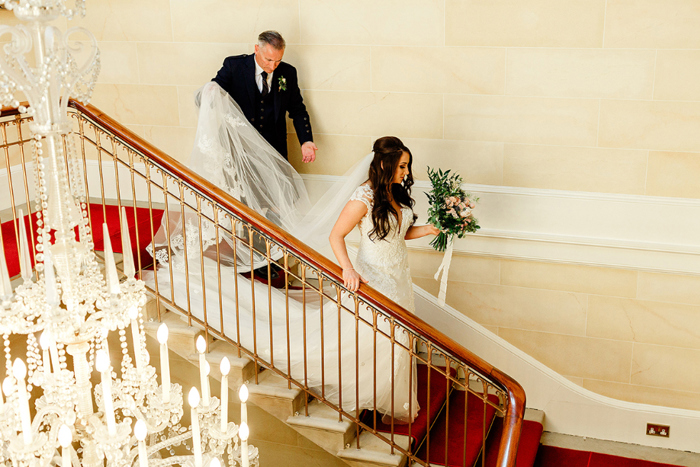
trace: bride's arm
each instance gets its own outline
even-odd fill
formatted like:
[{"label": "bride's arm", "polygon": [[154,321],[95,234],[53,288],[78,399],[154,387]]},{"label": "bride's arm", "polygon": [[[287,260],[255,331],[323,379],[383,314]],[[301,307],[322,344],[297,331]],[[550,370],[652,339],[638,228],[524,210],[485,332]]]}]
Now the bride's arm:
[{"label": "bride's arm", "polygon": [[420,238],[429,235],[436,235],[440,233],[439,229],[431,224],[419,226],[410,226],[406,233],[405,239],[408,240]]},{"label": "bride's arm", "polygon": [[329,241],[332,249],[339,263],[343,270],[343,276],[344,284],[349,290],[354,291],[358,289],[361,282],[366,282],[354,269],[347,252],[345,238],[360,221],[367,212],[368,208],[363,202],[354,200],[348,202],[340,213],[339,217],[334,226],[329,237]]}]

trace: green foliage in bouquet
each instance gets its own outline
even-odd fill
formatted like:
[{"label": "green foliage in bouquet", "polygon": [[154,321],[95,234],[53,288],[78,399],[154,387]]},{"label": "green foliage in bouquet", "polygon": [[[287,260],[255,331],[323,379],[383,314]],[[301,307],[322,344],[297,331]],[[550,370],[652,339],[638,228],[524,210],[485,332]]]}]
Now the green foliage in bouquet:
[{"label": "green foliage in bouquet", "polygon": [[432,188],[430,192],[426,193],[430,206],[428,212],[429,217],[428,221],[442,231],[430,244],[436,251],[445,251],[450,237],[455,236],[462,238],[468,233],[473,233],[480,228],[477,219],[473,217],[472,210],[479,198],[471,199],[471,195],[465,192],[461,187],[463,180],[457,173],[451,175],[451,171],[434,170],[428,167],[428,173]]}]

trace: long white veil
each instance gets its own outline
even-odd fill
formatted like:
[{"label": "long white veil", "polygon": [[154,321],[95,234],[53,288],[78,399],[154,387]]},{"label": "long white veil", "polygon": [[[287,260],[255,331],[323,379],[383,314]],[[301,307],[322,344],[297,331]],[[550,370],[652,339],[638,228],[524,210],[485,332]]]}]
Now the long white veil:
[{"label": "long white veil", "polygon": [[[356,188],[366,180],[373,154],[371,153],[357,163],[312,207],[302,178],[290,164],[251,126],[235,101],[216,82],[209,82],[196,93],[196,101],[200,107],[197,131],[189,163],[192,170],[286,231],[333,260],[333,256],[328,243],[328,236],[340,212]],[[231,236],[217,235],[213,224],[205,221],[199,226],[199,218],[193,214],[182,213],[178,209],[170,211],[168,218],[164,218],[149,250],[162,264],[171,259],[177,264],[186,256],[192,259],[200,255],[200,242],[206,255],[209,247],[224,241],[231,247],[219,249],[219,259],[224,264],[238,263],[239,273],[251,270],[250,249],[247,245],[233,242]],[[253,268],[265,264],[264,246],[253,251]],[[272,258],[280,257],[280,253],[273,250]],[[168,257],[168,247],[172,253]]]}]

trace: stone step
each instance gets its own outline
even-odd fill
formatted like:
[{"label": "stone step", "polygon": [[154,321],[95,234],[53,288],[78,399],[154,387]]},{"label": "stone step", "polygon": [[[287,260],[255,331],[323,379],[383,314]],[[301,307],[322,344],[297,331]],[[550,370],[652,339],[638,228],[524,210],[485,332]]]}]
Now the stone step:
[{"label": "stone step", "polygon": [[355,438],[356,432],[356,424],[345,420],[339,420],[338,412],[325,404],[317,400],[314,400],[308,404],[308,416],[304,415],[306,411],[302,409],[301,413],[287,418],[286,423],[291,426],[302,435],[327,451],[335,455],[339,451],[344,449]]},{"label": "stone step", "polygon": [[258,375],[258,380],[257,384],[252,383],[248,385],[249,393],[249,400],[256,405],[262,408],[277,418],[284,421],[302,411],[306,400],[306,393],[293,384],[290,390],[288,381],[284,378],[271,371],[264,371]]},{"label": "stone step", "polygon": [[[236,393],[241,383],[247,382],[249,391],[249,401],[287,424],[308,439],[353,467],[404,467],[407,458],[399,454],[391,454],[389,446],[368,432],[360,433],[361,450],[356,449],[356,427],[354,423],[338,420],[338,412],[315,399],[308,404],[309,417],[305,415],[306,393],[293,384],[290,389],[287,379],[270,370],[255,365],[253,360],[243,355],[239,359],[237,347],[222,340],[211,339],[206,357],[212,369],[209,377],[220,382],[221,376],[219,365],[224,356],[228,357],[231,364],[229,376],[229,388]],[[161,323],[167,323],[169,331],[168,345],[170,350],[196,365],[200,360],[195,345],[196,339],[203,331],[195,322],[190,327],[186,317],[177,311],[169,310],[161,303],[160,322],[157,318],[155,300],[150,300],[143,311],[147,318],[144,324],[146,332],[154,338]],[[408,437],[396,436],[397,444],[408,447]],[[259,373],[255,384],[256,366]]]},{"label": "stone step", "polygon": [[[404,467],[407,463],[407,456],[397,451],[391,452],[391,447],[385,442],[381,440],[369,432],[365,431],[360,434],[359,438],[361,449],[356,449],[356,441],[352,441],[349,447],[338,451],[337,456],[351,466],[355,467],[378,466]],[[407,436],[394,435],[394,443],[407,451],[411,439]]]}]

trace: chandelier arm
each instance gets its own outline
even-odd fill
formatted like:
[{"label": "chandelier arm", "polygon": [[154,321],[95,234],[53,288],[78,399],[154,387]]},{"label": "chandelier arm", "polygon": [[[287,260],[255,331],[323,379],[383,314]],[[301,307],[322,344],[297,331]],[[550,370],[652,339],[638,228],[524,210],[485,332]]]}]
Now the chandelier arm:
[{"label": "chandelier arm", "polygon": [[169,438],[154,445],[149,447],[147,451],[149,457],[153,454],[161,450],[181,443],[191,438],[192,436],[192,432],[191,430],[187,432],[176,436],[177,437]]},{"label": "chandelier arm", "polygon": [[[30,52],[32,43],[30,32],[23,25],[15,26],[0,25],[0,37],[7,34],[12,35],[12,40],[3,46],[4,54],[0,54],[0,72],[6,74],[14,83],[31,89],[34,85],[29,78],[34,76],[26,62],[23,58],[25,54]],[[13,56],[25,76],[18,72],[6,59],[6,55]]]},{"label": "chandelier arm", "polygon": [[70,95],[73,91],[76,85],[84,76],[88,74],[97,63],[99,51],[96,38],[90,31],[82,27],[74,27],[67,30],[61,39],[65,48],[67,57],[73,58],[71,52],[80,52],[84,46],[84,42],[78,42],[74,45],[70,45],[69,38],[72,34],[79,32],[85,34],[90,42],[91,52],[89,57],[82,65],[77,67],[78,68],[74,78],[71,82],[67,83],[65,95],[61,96],[60,106],[62,114],[66,114]]},{"label": "chandelier arm", "polygon": [[149,459],[149,467],[165,467],[173,465],[186,465],[187,461],[191,463],[193,456],[175,456],[164,459]]}]

